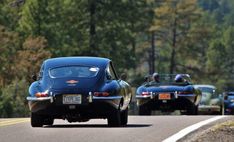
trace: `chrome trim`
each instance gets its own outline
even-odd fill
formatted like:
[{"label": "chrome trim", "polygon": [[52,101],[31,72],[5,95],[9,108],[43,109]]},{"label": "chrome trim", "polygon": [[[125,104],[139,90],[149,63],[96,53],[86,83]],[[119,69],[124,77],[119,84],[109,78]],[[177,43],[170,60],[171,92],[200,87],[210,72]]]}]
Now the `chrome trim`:
[{"label": "chrome trim", "polygon": [[153,92],[150,92],[150,98],[153,99],[155,95]]},{"label": "chrome trim", "polygon": [[220,109],[220,106],[218,105],[200,105],[199,104],[198,109]]},{"label": "chrome trim", "polygon": [[193,97],[197,95],[194,94],[183,94],[185,95],[178,94],[178,97]]},{"label": "chrome trim", "polygon": [[136,99],[141,99],[152,98],[153,94],[151,97],[151,95],[149,96],[136,96]]},{"label": "chrome trim", "polygon": [[[144,96],[136,95],[136,99],[144,99],[148,98],[152,99],[160,93],[162,92],[154,92],[156,93],[150,92],[150,95]],[[176,92],[173,92],[176,100],[177,99],[179,98],[177,97],[194,97],[197,95],[193,94],[189,94],[181,95]],[[167,92],[170,93],[172,92]]]},{"label": "chrome trim", "polygon": [[27,97],[26,99],[29,101],[45,101],[50,100],[51,104],[53,101],[53,97],[51,96],[49,97],[39,97],[41,98],[33,97]]},{"label": "chrome trim", "polygon": [[177,100],[178,97],[178,93],[179,92],[175,91],[174,95]]},{"label": "chrome trim", "polygon": [[117,96],[103,97],[97,97],[93,96],[93,100],[117,100],[122,99],[122,96]]},{"label": "chrome trim", "polygon": [[93,101],[93,99],[92,92],[89,92],[88,101],[90,103],[94,102]]}]

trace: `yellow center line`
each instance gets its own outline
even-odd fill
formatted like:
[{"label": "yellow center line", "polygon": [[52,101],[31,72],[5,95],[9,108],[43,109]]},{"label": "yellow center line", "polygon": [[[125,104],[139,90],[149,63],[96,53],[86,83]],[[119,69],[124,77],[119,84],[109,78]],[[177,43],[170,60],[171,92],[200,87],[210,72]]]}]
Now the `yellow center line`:
[{"label": "yellow center line", "polygon": [[16,124],[20,123],[29,122],[29,119],[28,118],[25,118],[21,119],[16,119],[1,121],[0,123],[0,127],[3,126],[13,125]]},{"label": "yellow center line", "polygon": [[0,120],[0,124],[3,123],[17,121],[22,120],[26,120],[30,118],[17,118],[15,119],[8,119]]}]

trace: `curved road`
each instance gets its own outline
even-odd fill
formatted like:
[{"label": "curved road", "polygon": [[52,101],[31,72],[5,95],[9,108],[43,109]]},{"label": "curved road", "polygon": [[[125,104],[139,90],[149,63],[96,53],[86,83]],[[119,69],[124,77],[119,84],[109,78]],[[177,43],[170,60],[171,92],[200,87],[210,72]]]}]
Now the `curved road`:
[{"label": "curved road", "polygon": [[181,130],[187,127],[204,120],[214,117],[215,116],[129,116],[129,122],[126,127],[114,128],[107,127],[107,120],[91,120],[87,122],[83,123],[69,123],[65,121],[61,120],[56,120],[53,126],[46,126],[42,128],[32,128],[28,118],[18,119],[0,119],[0,142],[32,142],[47,142],[45,141],[54,142],[143,142],[157,142],[162,141],[167,138]]}]

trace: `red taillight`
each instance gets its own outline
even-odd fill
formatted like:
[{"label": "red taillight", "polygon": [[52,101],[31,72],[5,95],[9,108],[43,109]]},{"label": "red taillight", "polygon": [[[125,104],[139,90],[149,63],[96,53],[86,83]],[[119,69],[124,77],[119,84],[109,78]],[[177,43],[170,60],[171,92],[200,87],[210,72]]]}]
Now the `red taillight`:
[{"label": "red taillight", "polygon": [[94,92],[94,96],[99,97],[105,97],[111,95],[107,92]]},{"label": "red taillight", "polygon": [[145,96],[149,96],[150,94],[150,92],[142,92],[142,94],[140,95]]},{"label": "red taillight", "polygon": [[39,92],[34,95],[37,97],[48,97],[48,93],[43,93]]}]

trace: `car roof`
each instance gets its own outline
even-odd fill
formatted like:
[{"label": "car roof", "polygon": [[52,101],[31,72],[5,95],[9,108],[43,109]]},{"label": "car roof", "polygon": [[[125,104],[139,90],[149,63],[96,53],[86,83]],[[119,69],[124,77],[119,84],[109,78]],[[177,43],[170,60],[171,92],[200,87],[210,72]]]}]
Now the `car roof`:
[{"label": "car roof", "polygon": [[198,87],[202,88],[203,87],[216,89],[216,87],[212,85],[202,84],[197,84],[193,86],[196,88],[200,88]]},{"label": "car roof", "polygon": [[45,67],[46,68],[50,68],[62,66],[77,65],[92,66],[96,66],[100,68],[105,68],[106,66],[111,60],[106,58],[96,57],[89,57],[82,56],[78,57],[65,57],[51,58],[44,61]]}]

